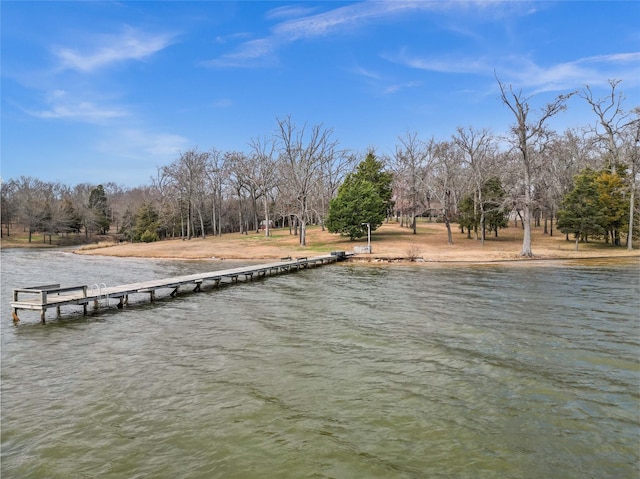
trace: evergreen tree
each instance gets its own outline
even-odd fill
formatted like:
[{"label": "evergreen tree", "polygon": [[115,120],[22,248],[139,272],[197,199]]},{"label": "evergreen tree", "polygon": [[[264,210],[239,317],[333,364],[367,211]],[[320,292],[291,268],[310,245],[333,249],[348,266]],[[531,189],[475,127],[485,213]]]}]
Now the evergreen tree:
[{"label": "evergreen tree", "polygon": [[581,239],[586,241],[590,235],[599,235],[605,232],[604,226],[607,221],[606,210],[600,198],[596,180],[599,174],[588,167],[575,177],[573,189],[565,196],[562,202],[562,207],[558,212],[557,227],[565,234],[575,234],[576,250]]},{"label": "evergreen tree", "polygon": [[465,196],[460,203],[458,208],[459,212],[459,223],[461,227],[466,228],[468,232],[467,237],[471,239],[471,230],[477,231],[481,225],[482,209],[484,212],[484,228],[494,232],[497,237],[499,228],[506,228],[508,225],[508,214],[503,207],[503,202],[505,194],[501,181],[498,177],[493,177],[486,181],[482,186],[482,203],[477,205],[472,194]]},{"label": "evergreen tree", "polygon": [[152,204],[146,203],[141,208],[136,216],[135,226],[133,236],[133,241],[149,242],[153,242],[159,239],[158,231],[159,227],[159,216]]},{"label": "evergreen tree", "polygon": [[392,187],[393,177],[392,173],[384,171],[384,163],[376,158],[374,153],[370,151],[362,162],[357,166],[355,176],[360,179],[368,181],[374,186],[378,195],[383,202],[384,206],[386,212],[390,211],[393,205],[392,198],[393,191]]},{"label": "evergreen tree", "polygon": [[105,234],[109,229],[111,221],[108,209],[107,197],[102,185],[99,185],[91,190],[89,198],[89,209],[92,213],[90,220],[91,226],[97,230],[101,234]]},{"label": "evergreen tree", "polygon": [[612,245],[616,246],[620,246],[620,231],[628,231],[629,201],[626,197],[627,189],[624,176],[616,171],[602,170],[595,178],[596,189],[598,194],[599,200],[603,208],[604,217],[603,227],[607,233],[607,239],[610,235]]},{"label": "evergreen tree", "polygon": [[460,226],[467,229],[467,238],[471,238],[471,232],[472,230],[476,231],[479,223],[479,215],[475,211],[475,205],[473,195],[468,195],[463,198],[458,207],[459,221]]},{"label": "evergreen tree", "polygon": [[68,219],[68,226],[69,230],[79,234],[82,227],[82,219],[80,215],[75,208],[72,201],[66,197],[63,201],[63,207],[65,214]]},{"label": "evergreen tree", "polygon": [[121,227],[119,233],[123,235],[126,240],[133,242],[135,235],[135,225],[136,219],[131,210],[128,205],[123,215]]},{"label": "evergreen tree", "polygon": [[501,180],[497,177],[493,177],[486,181],[483,187],[483,193],[485,217],[485,226],[489,231],[493,231],[497,237],[499,228],[506,228],[508,225],[508,214],[503,207],[503,201],[505,196],[505,192],[502,186]]},{"label": "evergreen tree", "polygon": [[355,172],[348,175],[338,190],[337,197],[330,202],[326,225],[329,232],[336,233],[347,236],[352,240],[366,236],[368,231],[367,222],[372,232],[382,224],[391,205],[392,187],[392,174],[383,171],[383,163],[375,158],[371,151],[358,166]]}]

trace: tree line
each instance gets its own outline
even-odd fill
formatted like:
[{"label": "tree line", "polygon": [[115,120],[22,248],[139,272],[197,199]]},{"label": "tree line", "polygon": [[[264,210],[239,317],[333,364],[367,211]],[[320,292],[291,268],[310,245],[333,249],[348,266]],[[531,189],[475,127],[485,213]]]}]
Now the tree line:
[{"label": "tree line", "polygon": [[[488,128],[460,127],[447,139],[424,138],[414,131],[400,135],[393,154],[379,156],[373,148],[363,154],[341,149],[332,129],[321,125],[297,125],[291,117],[277,118],[274,134],[249,140],[247,151],[231,151],[188,149],[168,165],[160,166],[147,185],[125,189],[113,183],[66,185],[25,177],[3,181],[1,191],[2,235],[11,235],[17,224],[30,234],[38,232],[50,241],[53,236],[116,233],[126,241],[154,241],[166,238],[191,238],[235,232],[263,231],[267,237],[273,227],[287,228],[306,246],[306,227],[312,223],[356,239],[366,233],[365,223],[374,229],[390,218],[417,233],[417,218],[426,216],[446,224],[449,244],[453,242],[452,223],[484,243],[488,233],[495,235],[511,219],[525,229],[521,255],[532,256],[531,227],[540,226],[551,236],[556,229],[580,241],[598,237],[614,245],[632,246],[630,239],[637,231],[637,197],[640,132],[640,108],[625,109],[623,94],[619,90],[619,81],[611,80],[609,95],[596,99],[589,87],[563,95],[536,111],[531,106],[531,98],[498,81],[501,102],[512,112],[514,121],[507,135],[497,135]],[[587,103],[593,113],[592,124],[558,133],[547,126],[551,118],[566,108],[568,99],[575,95]]]}]

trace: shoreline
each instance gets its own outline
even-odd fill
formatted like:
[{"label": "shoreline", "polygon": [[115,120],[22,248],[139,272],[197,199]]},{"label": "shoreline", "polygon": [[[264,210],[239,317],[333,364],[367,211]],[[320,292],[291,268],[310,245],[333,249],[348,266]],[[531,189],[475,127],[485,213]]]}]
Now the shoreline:
[{"label": "shoreline", "polygon": [[272,230],[272,236],[266,237],[260,232],[246,234],[232,233],[204,238],[180,239],[168,239],[151,243],[125,243],[105,242],[79,246],[68,245],[58,246],[39,244],[7,244],[4,237],[0,243],[2,249],[22,248],[27,249],[63,249],[73,254],[163,260],[189,261],[193,260],[232,261],[271,261],[286,257],[315,256],[341,250],[352,255],[348,262],[354,264],[454,265],[477,264],[539,264],[549,261],[561,262],[594,260],[602,262],[621,260],[640,262],[640,249],[629,250],[623,246],[615,247],[599,242],[580,243],[579,250],[575,251],[575,242],[566,240],[565,235],[551,237],[538,228],[532,229],[532,243],[533,257],[524,257],[519,254],[522,248],[522,227],[512,226],[500,231],[500,237],[487,237],[484,244],[458,231],[454,231],[454,244],[448,245],[445,225],[436,223],[419,223],[417,235],[411,230],[396,223],[384,223],[372,236],[371,245],[373,252],[353,254],[357,247],[367,246],[367,239],[352,241],[315,226],[307,229],[307,246],[300,246],[298,236],[290,234],[289,230]]},{"label": "shoreline", "polygon": [[[476,258],[454,259],[450,258],[432,259],[414,259],[394,257],[376,256],[369,257],[364,254],[354,254],[341,264],[355,264],[363,266],[421,266],[425,267],[450,266],[487,266],[494,265],[525,266],[576,263],[586,263],[599,262],[604,265],[608,263],[636,263],[640,270],[640,250],[633,250],[629,252],[625,250],[609,255],[577,255],[573,256],[557,255],[535,255],[531,257],[499,258]],[[118,258],[163,261],[179,261],[188,262],[192,261],[233,262],[250,262],[275,261],[281,257],[255,256],[197,257],[139,255],[114,254],[100,251],[105,248],[98,248],[81,251],[68,246],[26,247],[12,244],[12,246],[0,248],[9,250],[14,249],[31,249],[68,250],[69,254]]]}]

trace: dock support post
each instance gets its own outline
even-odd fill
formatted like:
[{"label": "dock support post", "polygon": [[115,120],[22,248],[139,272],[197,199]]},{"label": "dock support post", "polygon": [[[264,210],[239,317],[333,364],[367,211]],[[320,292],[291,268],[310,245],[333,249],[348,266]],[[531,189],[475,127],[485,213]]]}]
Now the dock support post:
[{"label": "dock support post", "polygon": [[40,316],[42,324],[45,324],[45,316],[46,310],[44,307],[41,311]]},{"label": "dock support post", "polygon": [[87,314],[87,303],[85,303],[87,302],[83,303],[83,316],[86,316]]},{"label": "dock support post", "polygon": [[155,300],[155,290],[151,290],[150,292],[149,290],[150,296],[150,302],[154,302]]},{"label": "dock support post", "polygon": [[196,280],[195,283],[196,285],[193,291],[194,292],[200,292],[201,290],[201,285],[203,281],[204,280]]},{"label": "dock support post", "polygon": [[124,303],[124,298],[125,297],[121,296],[117,305],[118,310],[119,309],[123,309]]},{"label": "dock support post", "polygon": [[176,286],[172,292],[170,294],[171,297],[175,297],[176,296],[178,292],[179,286]]},{"label": "dock support post", "polygon": [[56,306],[56,314],[57,318],[60,318],[61,316],[61,308],[60,306]]},{"label": "dock support post", "polygon": [[19,317],[17,313],[18,313],[18,309],[16,308],[15,307],[12,314],[13,320],[13,322],[16,323],[20,321]]}]

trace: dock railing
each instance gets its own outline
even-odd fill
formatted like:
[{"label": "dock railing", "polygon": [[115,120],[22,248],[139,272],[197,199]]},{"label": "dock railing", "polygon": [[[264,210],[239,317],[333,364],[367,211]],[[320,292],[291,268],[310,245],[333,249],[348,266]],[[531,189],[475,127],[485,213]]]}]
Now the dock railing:
[{"label": "dock railing", "polygon": [[[111,298],[119,298],[118,309],[122,309],[125,304],[129,304],[129,295],[149,293],[153,303],[157,289],[171,289],[170,297],[176,296],[181,285],[195,285],[193,292],[199,292],[205,281],[213,282],[213,287],[218,287],[225,278],[231,283],[237,283],[240,276],[244,276],[246,281],[251,281],[255,275],[262,277],[306,268],[345,260],[349,255],[343,252],[331,252],[333,253],[314,257],[281,258],[279,262],[255,265],[249,265],[241,267],[146,281],[115,286],[107,288],[105,283],[78,286],[62,287],[58,284],[53,284],[13,289],[12,314],[14,322],[19,322],[18,312],[23,309],[40,311],[41,320],[44,324],[46,310],[55,307],[59,318],[61,306],[79,305],[83,307],[83,314],[87,315],[87,304],[93,301],[96,310],[103,299],[107,307]],[[31,297],[20,299],[27,294]]]}]

